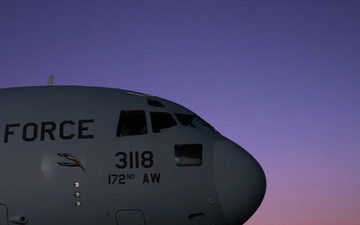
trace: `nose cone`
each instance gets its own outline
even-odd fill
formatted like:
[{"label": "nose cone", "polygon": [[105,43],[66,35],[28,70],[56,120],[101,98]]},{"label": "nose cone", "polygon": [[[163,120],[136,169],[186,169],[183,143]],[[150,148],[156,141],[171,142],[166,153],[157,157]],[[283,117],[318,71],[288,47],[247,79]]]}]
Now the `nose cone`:
[{"label": "nose cone", "polygon": [[214,177],[215,185],[220,203],[225,217],[229,225],[239,225],[244,223],[253,215],[260,205],[264,197],[266,188],[266,180],[264,172],[258,162],[247,152],[242,148],[234,143],[229,141],[220,141],[215,144],[214,149]]}]

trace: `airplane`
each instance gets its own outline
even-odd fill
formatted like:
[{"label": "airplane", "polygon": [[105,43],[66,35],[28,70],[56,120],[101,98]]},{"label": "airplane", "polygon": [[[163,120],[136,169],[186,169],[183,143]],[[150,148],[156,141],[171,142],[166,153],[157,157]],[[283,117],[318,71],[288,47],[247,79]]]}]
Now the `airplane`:
[{"label": "airplane", "polygon": [[0,225],[22,224],[33,225],[233,225],[244,224],[255,212],[263,201],[266,190],[266,178],[263,169],[253,156],[237,144],[222,135],[214,128],[192,111],[176,103],[156,96],[130,91],[110,88],[75,86],[35,86],[0,89]]}]

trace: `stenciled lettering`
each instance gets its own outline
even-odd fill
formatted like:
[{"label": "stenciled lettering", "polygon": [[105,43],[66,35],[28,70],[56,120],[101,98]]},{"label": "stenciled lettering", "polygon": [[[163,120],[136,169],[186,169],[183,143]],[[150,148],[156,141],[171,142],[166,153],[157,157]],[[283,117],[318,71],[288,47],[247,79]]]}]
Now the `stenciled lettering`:
[{"label": "stenciled lettering", "polygon": [[139,184],[140,182],[143,184],[159,184],[161,180],[161,173],[147,173],[135,175],[134,173],[122,174],[112,173],[114,174],[108,174],[107,181],[109,185],[118,185],[116,184],[122,185],[130,183],[135,183]]},{"label": "stenciled lettering", "polygon": [[60,130],[59,135],[61,139],[66,140],[72,139],[75,135],[73,133],[65,134],[65,127],[67,127],[75,125],[75,122],[71,121],[72,120],[68,120],[66,121],[62,121],[64,122],[60,123]]},{"label": "stenciled lettering", "polygon": [[126,184],[127,181],[135,180],[135,174],[108,174],[108,184],[112,184],[110,185],[117,184]]},{"label": "stenciled lettering", "polygon": [[149,175],[146,173],[145,172],[143,179],[143,184],[156,183],[160,183],[160,173],[150,173]]},{"label": "stenciled lettering", "polygon": [[94,120],[93,119],[89,119],[87,120],[79,120],[78,133],[78,138],[81,139],[89,139],[94,138],[94,135],[90,134],[84,134],[84,132],[89,130],[89,128],[83,124],[90,123],[94,123]]},{"label": "stenciled lettering", "polygon": [[47,121],[49,122],[43,122],[41,125],[41,141],[44,141],[45,139],[45,133],[47,133],[51,140],[55,140],[55,138],[54,133],[53,133],[56,128],[56,123],[55,123],[51,121]]},{"label": "stenciled lettering", "polygon": [[131,150],[129,153],[123,152],[118,152],[114,155],[118,158],[118,164],[114,165],[119,169],[123,169],[127,168],[131,169],[143,167],[141,168],[150,168],[154,165],[153,154],[151,151],[145,151],[141,153],[140,155],[138,151],[133,152]]},{"label": "stenciled lettering", "polygon": [[35,140],[36,138],[37,140],[38,129],[38,125],[35,123],[28,123],[23,126],[23,128],[22,139],[27,142],[30,142]]},{"label": "stenciled lettering", "polygon": [[4,135],[3,143],[8,143],[12,141],[16,141],[16,138],[20,138],[26,142],[32,142],[37,140],[44,141],[49,140],[53,141],[57,139],[66,140],[70,140],[75,138],[82,139],[93,139],[94,135],[91,130],[91,124],[94,124],[94,119],[85,119],[76,121],[70,120],[65,120],[58,123],[51,121],[46,121],[37,123],[35,122],[31,122],[23,124],[17,123],[9,124],[5,124]]},{"label": "stenciled lettering", "polygon": [[20,124],[6,124],[5,128],[4,139],[4,143],[7,143],[8,141],[9,134],[10,135],[14,135],[14,131],[11,131],[10,128],[20,127]]}]

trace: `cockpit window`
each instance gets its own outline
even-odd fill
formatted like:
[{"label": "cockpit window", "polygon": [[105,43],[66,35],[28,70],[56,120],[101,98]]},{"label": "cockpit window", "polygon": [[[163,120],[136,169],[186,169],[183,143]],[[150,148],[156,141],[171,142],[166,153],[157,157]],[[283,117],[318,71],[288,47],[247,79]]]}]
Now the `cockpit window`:
[{"label": "cockpit window", "polygon": [[152,129],[154,133],[159,133],[161,130],[172,127],[177,125],[176,121],[175,120],[170,113],[160,112],[150,112],[151,121],[152,125]]},{"label": "cockpit window", "polygon": [[182,125],[197,128],[205,130],[214,131],[216,130],[212,127],[212,126],[202,119],[196,115],[184,114],[176,113],[175,115],[179,121]]},{"label": "cockpit window", "polygon": [[124,136],[135,135],[139,135],[146,134],[147,132],[146,120],[145,111],[139,110],[129,110],[127,111],[123,111],[121,112],[118,124],[117,131],[116,135],[119,137]]},{"label": "cockpit window", "polygon": [[185,144],[183,145],[176,145],[174,146],[175,152],[175,160],[176,166],[182,167],[187,166],[201,166],[202,164],[202,148],[203,148],[201,144]]}]

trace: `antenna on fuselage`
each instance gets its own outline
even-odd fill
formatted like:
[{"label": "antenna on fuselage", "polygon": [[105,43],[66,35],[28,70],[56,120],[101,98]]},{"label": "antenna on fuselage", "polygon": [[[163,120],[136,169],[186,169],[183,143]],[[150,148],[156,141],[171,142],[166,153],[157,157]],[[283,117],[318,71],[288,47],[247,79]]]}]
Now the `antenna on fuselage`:
[{"label": "antenna on fuselage", "polygon": [[48,78],[48,86],[53,86],[54,84],[54,75],[49,75]]}]

